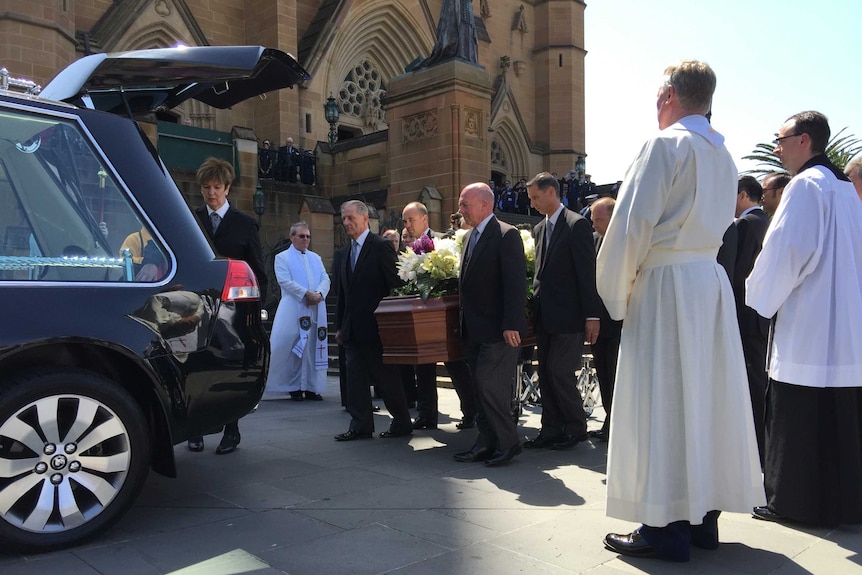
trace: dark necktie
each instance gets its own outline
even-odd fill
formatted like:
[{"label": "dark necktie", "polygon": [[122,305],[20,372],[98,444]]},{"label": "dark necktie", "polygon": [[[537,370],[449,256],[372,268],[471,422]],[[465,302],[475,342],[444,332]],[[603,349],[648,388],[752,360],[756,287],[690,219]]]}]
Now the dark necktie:
[{"label": "dark necktie", "polygon": [[212,212],[210,215],[211,222],[213,233],[215,233],[221,222],[222,219],[217,212]]}]

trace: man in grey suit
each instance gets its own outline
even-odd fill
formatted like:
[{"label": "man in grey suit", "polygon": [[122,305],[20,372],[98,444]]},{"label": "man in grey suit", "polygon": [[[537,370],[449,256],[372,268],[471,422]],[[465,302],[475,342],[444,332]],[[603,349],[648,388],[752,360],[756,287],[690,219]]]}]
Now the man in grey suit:
[{"label": "man in grey suit", "polygon": [[462,189],[459,200],[459,210],[467,224],[473,228],[463,241],[459,287],[461,311],[460,329],[467,361],[471,369],[477,398],[479,436],[471,450],[454,454],[457,461],[484,461],[489,465],[499,465],[507,462],[521,452],[521,446],[510,411],[517,360],[520,352],[521,337],[526,331],[526,263],[521,238],[517,229],[496,219],[493,214],[494,195],[486,183],[473,183]]},{"label": "man in grey suit", "polygon": [[536,240],[536,269],[533,284],[535,301],[534,322],[537,337],[539,382],[542,398],[542,418],[540,434],[524,443],[526,448],[543,448],[568,449],[587,439],[586,416],[574,376],[584,343],[591,344],[598,338],[601,310],[595,284],[595,251],[590,223],[583,217],[561,205],[558,179],[545,171],[535,176],[527,185],[531,205],[546,217],[533,229]]}]

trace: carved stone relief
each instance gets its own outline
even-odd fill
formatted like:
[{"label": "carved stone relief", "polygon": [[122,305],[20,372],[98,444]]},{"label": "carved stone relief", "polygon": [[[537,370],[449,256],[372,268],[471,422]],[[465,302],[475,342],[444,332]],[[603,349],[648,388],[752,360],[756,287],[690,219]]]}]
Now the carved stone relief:
[{"label": "carved stone relief", "polygon": [[479,112],[474,110],[465,110],[466,114],[464,128],[464,134],[475,137],[479,137]]},{"label": "carved stone relief", "polygon": [[437,111],[433,110],[405,117],[403,121],[403,138],[404,142],[411,142],[437,135],[438,131],[437,120]]},{"label": "carved stone relief", "polygon": [[165,0],[159,0],[155,3],[154,8],[155,12],[164,18],[169,16],[172,12],[170,4]]}]

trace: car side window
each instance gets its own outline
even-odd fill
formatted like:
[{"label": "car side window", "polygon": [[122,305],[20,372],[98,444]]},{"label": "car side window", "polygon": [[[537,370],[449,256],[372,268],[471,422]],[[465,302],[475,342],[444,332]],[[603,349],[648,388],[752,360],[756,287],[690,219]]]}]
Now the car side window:
[{"label": "car side window", "polygon": [[167,271],[165,251],[139,216],[113,173],[90,143],[87,135],[76,122],[65,118],[8,110],[0,111],[0,281],[85,282],[155,282],[163,278]]}]

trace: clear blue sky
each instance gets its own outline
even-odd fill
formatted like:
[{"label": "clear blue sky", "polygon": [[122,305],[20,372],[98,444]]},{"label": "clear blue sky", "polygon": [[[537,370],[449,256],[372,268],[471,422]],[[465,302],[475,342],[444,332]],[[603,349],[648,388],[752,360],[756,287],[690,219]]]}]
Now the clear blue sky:
[{"label": "clear blue sky", "polygon": [[586,166],[596,184],[619,181],[645,141],[657,130],[655,98],[665,66],[683,59],[705,60],[715,70],[718,81],[713,107],[712,125],[723,134],[740,171],[754,167],[752,162],[740,160],[760,142],[771,141],[785,118],[800,111],[814,109],[827,115],[833,135],[846,126],[847,132],[862,138],[862,0],[712,0],[588,0],[585,14],[586,76]]}]

